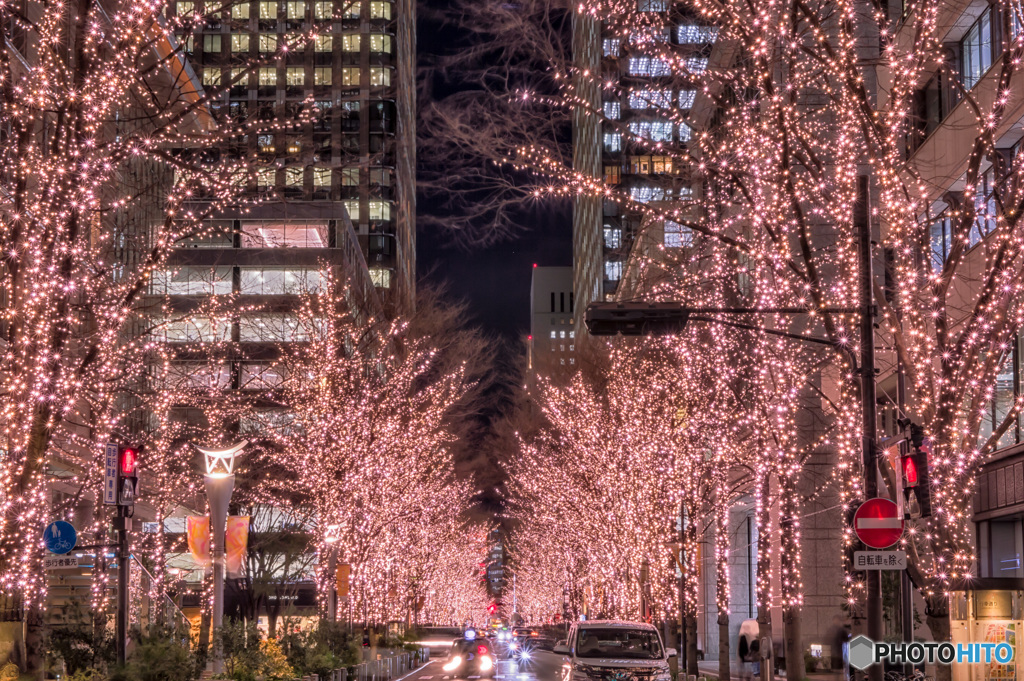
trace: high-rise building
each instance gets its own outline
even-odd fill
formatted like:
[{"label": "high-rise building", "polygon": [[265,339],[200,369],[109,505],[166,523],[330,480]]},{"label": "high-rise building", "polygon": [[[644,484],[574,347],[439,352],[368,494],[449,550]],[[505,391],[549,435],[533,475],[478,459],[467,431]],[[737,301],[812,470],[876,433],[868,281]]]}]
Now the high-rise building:
[{"label": "high-rise building", "polygon": [[529,343],[529,367],[531,375],[541,375],[551,377],[567,376],[576,369],[575,337],[576,333],[573,323],[574,296],[573,289],[573,267],[541,267],[534,265],[532,272],[531,295],[531,329]]},{"label": "high-rise building", "polygon": [[[659,142],[675,151],[686,147],[692,128],[683,121],[696,101],[696,81],[706,68],[718,31],[690,16],[683,4],[666,0],[637,0],[637,11],[653,16],[646,30],[624,34],[622,25],[612,26],[586,14],[573,16],[574,92],[602,116],[596,116],[577,106],[573,129],[574,170],[618,189],[624,201],[588,196],[577,198],[574,208],[573,228],[576,308],[582,312],[590,302],[613,300],[627,271],[629,259],[638,237],[656,238],[665,249],[683,248],[693,237],[683,224],[662,220],[654,224],[639,206],[684,200],[695,192],[689,169],[677,153],[651,154]],[[679,73],[665,60],[652,55],[651,45],[661,43],[684,60],[686,73]],[[581,313],[576,331],[584,331]],[[600,74],[599,81],[590,74]]]},{"label": "high-rise building", "polygon": [[[190,34],[181,36],[191,64],[206,88],[221,92],[215,115],[276,121],[275,132],[239,138],[237,149],[217,151],[255,160],[261,167],[249,191],[259,194],[275,191],[275,199],[218,215],[224,235],[216,258],[204,258],[203,265],[236,270],[258,266],[275,272],[313,268],[325,249],[339,247],[339,226],[349,218],[373,282],[387,306],[398,311],[412,308],[415,283],[415,4],[410,0],[236,0],[226,3],[173,2],[169,9],[183,19],[198,11],[203,17]],[[299,42],[298,50],[285,47]]]}]

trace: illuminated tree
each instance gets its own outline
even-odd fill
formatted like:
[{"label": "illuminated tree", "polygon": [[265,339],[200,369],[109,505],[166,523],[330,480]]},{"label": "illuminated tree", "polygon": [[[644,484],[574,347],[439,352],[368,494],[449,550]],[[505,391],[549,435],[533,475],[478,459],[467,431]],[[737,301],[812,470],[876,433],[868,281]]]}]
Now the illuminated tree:
[{"label": "illuminated tree", "polygon": [[[141,385],[151,348],[142,301],[172,247],[200,234],[203,217],[237,200],[258,169],[231,153],[211,154],[208,149],[229,150],[237,138],[276,125],[275,121],[229,120],[213,107],[224,87],[200,85],[184,62],[184,52],[172,33],[186,34],[205,18],[197,13],[166,19],[164,2],[25,2],[0,5],[0,20],[6,47],[0,58],[0,83],[3,89],[0,123],[5,142],[0,149],[0,247],[6,255],[2,271],[4,344],[0,354],[0,379],[5,397],[0,412],[5,435],[3,463],[0,467],[0,584],[11,606],[28,614],[30,649],[38,644],[38,611],[46,575],[39,565],[42,524],[71,507],[52,506],[48,476],[58,468],[100,470],[101,444],[130,429],[125,404]],[[238,64],[237,77],[246,77],[254,64]],[[79,476],[68,484],[84,484],[87,477]],[[99,497],[98,485],[88,491]]]},{"label": "illuminated tree", "polygon": [[[1012,353],[1021,325],[1021,159],[1000,148],[1015,119],[1009,118],[1020,55],[1018,3],[1006,1],[991,4],[999,56],[989,73],[958,73],[944,46],[948,7],[938,2],[913,2],[898,16],[880,2],[777,2],[754,5],[708,0],[692,0],[679,8],[696,33],[716,41],[714,51],[702,53],[682,39],[662,40],[677,15],[645,10],[661,4],[596,1],[572,4],[577,26],[603,24],[603,37],[619,41],[624,57],[658,65],[657,87],[694,94],[688,107],[644,106],[674,131],[662,140],[606,112],[601,101],[627,101],[643,90],[569,59],[568,32],[533,30],[553,13],[541,2],[475,9],[476,32],[513,24],[520,30],[488,42],[490,53],[504,56],[472,92],[459,95],[458,106],[437,105],[434,121],[456,133],[458,153],[469,153],[468,120],[485,158],[521,172],[500,195],[508,201],[529,187],[537,198],[566,196],[617,203],[644,216],[642,231],[656,235],[670,221],[691,243],[676,251],[662,244],[640,251],[634,265],[661,278],[652,293],[700,305],[708,282],[731,292],[735,304],[750,307],[804,307],[815,313],[796,317],[763,315],[743,321],[766,328],[825,337],[838,347],[821,383],[835,408],[821,417],[837,456],[836,471],[844,506],[863,498],[858,376],[843,348],[856,352],[860,343],[855,315],[819,312],[826,307],[852,309],[858,302],[858,241],[861,221],[868,218],[875,226],[876,303],[880,322],[877,363],[884,373],[897,371],[897,357],[907,381],[907,412],[932,438],[933,517],[914,522],[907,542],[913,579],[927,601],[928,621],[936,640],[949,640],[946,594],[952,582],[973,572],[969,504],[979,466],[1019,416],[1020,398],[995,393],[996,377]],[[574,170],[563,140],[540,125],[520,142],[502,132],[551,112],[620,136],[631,152],[671,158],[675,177],[650,178],[658,199],[642,202],[626,188]],[[935,122],[919,118],[921,87],[935,73],[949,86],[964,156],[942,169],[932,148],[949,142],[929,140]],[[544,78],[518,79],[519,45],[545,64]],[[850,605],[862,602],[861,584],[851,578]],[[800,466],[786,464],[783,481],[793,481]],[[868,176],[866,193],[859,189],[860,176]],[[799,607],[798,592],[786,599]]]}]

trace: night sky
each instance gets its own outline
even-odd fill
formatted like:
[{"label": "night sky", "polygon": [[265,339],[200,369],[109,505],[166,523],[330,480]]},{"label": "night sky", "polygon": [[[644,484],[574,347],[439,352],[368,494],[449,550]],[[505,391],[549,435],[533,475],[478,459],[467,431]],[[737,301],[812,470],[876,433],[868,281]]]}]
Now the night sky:
[{"label": "night sky", "polygon": [[[521,347],[515,341],[529,333],[531,269],[534,263],[543,266],[567,266],[572,264],[571,210],[565,203],[558,206],[543,206],[539,215],[537,206],[523,213],[521,224],[528,227],[515,237],[489,247],[469,249],[455,245],[451,235],[435,229],[419,229],[417,237],[417,269],[420,282],[445,284],[451,296],[468,302],[470,317],[467,323],[480,327],[486,334],[498,336],[511,347]],[[418,27],[418,61],[426,64],[443,50],[458,49],[460,34],[450,29],[444,31],[430,17],[432,9],[444,9],[448,0],[421,0]],[[437,216],[437,207],[421,199],[417,208],[421,214],[428,211]],[[427,88],[441,98],[446,95],[443,84],[440,88]]]}]

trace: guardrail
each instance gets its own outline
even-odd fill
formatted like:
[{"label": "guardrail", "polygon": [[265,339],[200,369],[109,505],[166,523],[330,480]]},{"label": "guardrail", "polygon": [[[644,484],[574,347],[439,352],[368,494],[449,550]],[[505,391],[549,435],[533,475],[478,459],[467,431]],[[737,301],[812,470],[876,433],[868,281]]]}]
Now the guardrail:
[{"label": "guardrail", "polygon": [[393,681],[411,672],[429,660],[429,648],[424,647],[415,652],[405,651],[385,651],[377,654],[377,660],[371,660],[355,665],[350,668],[341,668],[333,670],[325,676],[312,675],[303,677],[295,681]]}]

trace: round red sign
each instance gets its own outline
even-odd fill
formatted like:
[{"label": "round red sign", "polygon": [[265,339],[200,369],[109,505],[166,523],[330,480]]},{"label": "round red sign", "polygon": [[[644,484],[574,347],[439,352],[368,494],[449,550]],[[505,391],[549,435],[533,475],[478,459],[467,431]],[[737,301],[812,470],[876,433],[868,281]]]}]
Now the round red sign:
[{"label": "round red sign", "polygon": [[904,519],[900,516],[897,504],[888,499],[880,498],[874,498],[863,503],[856,511],[854,515],[853,526],[854,531],[860,541],[870,548],[881,549],[889,547],[898,542],[904,531]]}]

